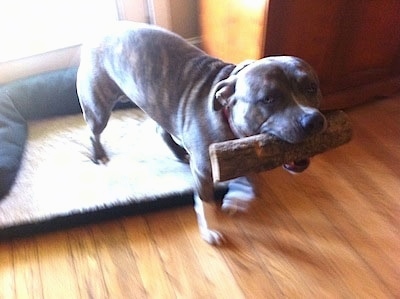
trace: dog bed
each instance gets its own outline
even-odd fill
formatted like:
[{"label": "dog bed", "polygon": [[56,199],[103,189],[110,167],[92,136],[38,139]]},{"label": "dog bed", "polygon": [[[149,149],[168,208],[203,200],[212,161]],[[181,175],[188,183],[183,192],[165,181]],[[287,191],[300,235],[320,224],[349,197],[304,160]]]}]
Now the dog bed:
[{"label": "dog bed", "polygon": [[[28,235],[38,232],[47,231],[120,216],[141,213],[157,209],[192,203],[193,199],[191,174],[188,165],[177,161],[156,132],[156,124],[131,104],[119,104],[101,138],[110,158],[108,165],[96,165],[90,160],[91,147],[89,139],[89,132],[82,117],[75,86],[77,68],[68,68],[31,77],[0,86],[0,238]],[[220,187],[218,192],[221,196],[225,191],[224,187]]]}]

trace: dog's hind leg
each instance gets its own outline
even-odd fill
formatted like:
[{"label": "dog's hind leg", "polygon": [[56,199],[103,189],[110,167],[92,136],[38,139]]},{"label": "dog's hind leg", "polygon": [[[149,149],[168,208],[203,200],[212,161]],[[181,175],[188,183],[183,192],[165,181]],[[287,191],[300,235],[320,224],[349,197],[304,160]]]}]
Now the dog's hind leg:
[{"label": "dog's hind leg", "polygon": [[109,113],[97,111],[90,106],[81,101],[82,108],[85,120],[88,126],[91,131],[91,135],[90,138],[92,146],[92,161],[97,164],[106,164],[109,160],[106,152],[100,140],[100,137],[108,122],[111,112],[111,110]]},{"label": "dog's hind leg", "polygon": [[169,133],[160,126],[157,126],[157,131],[161,136],[163,140],[164,141],[175,156],[176,158],[185,163],[189,163],[189,155],[185,149],[177,143]]},{"label": "dog's hind leg", "polygon": [[100,134],[93,134],[90,139],[91,140],[93,152],[92,161],[97,164],[107,164],[109,160],[109,159],[105,150],[100,140]]},{"label": "dog's hind leg", "polygon": [[109,79],[107,80],[100,80],[100,78],[96,78],[96,80],[90,80],[78,72],[77,87],[78,95],[84,118],[91,131],[91,135],[90,139],[92,144],[92,151],[93,149],[92,158],[93,162],[97,164],[106,164],[109,160],[109,159],[100,140],[100,136],[107,125],[113,108],[120,97],[122,93],[115,83]]}]

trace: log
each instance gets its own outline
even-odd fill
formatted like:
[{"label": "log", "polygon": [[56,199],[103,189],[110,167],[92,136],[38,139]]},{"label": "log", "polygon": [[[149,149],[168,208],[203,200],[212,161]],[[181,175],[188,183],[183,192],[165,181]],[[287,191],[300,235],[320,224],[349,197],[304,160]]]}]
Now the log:
[{"label": "log", "polygon": [[212,173],[214,182],[221,182],[248,174],[270,170],[282,165],[296,161],[300,161],[324,152],[342,145],[350,141],[352,136],[352,129],[350,121],[348,117],[343,111],[338,110],[324,113],[327,120],[327,129],[323,132],[315,135],[307,139],[300,143],[292,144],[284,141],[272,135],[264,134],[216,143],[210,144],[209,151],[212,168]]}]

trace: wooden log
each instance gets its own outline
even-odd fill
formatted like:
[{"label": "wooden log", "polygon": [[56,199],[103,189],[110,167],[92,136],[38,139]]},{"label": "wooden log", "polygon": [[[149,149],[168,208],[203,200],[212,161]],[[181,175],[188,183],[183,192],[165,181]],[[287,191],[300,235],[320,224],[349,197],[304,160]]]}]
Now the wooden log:
[{"label": "wooden log", "polygon": [[328,125],[326,130],[307,139],[300,143],[292,144],[281,140],[274,136],[267,134],[261,134],[249,137],[211,144],[209,148],[213,178],[214,182],[224,181],[251,173],[270,170],[284,164],[302,160],[316,155],[344,144],[350,141],[352,136],[352,129],[350,121],[347,115],[342,111],[331,111],[324,114],[327,120]]}]

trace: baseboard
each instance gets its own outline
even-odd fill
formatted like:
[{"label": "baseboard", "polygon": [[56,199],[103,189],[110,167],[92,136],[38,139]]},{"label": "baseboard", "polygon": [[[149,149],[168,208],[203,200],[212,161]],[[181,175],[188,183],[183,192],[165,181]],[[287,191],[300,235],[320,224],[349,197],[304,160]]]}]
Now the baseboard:
[{"label": "baseboard", "polygon": [[400,94],[400,76],[396,75],[381,81],[372,82],[369,84],[351,88],[345,90],[330,94],[325,94],[322,102],[321,109],[324,110],[342,109],[352,107],[363,103],[381,98],[389,97],[396,94]]}]

